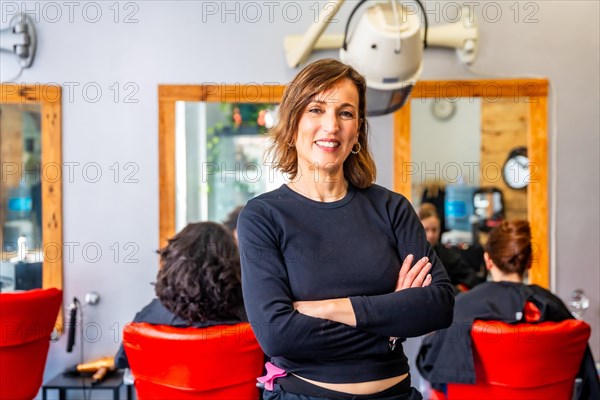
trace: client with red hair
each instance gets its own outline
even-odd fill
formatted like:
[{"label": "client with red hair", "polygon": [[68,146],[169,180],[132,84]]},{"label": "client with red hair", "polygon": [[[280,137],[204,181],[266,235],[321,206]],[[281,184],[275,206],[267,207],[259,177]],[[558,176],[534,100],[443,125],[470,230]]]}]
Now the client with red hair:
[{"label": "client with red hair", "polygon": [[[539,311],[539,318],[536,322],[552,321],[557,322],[574,317],[560,299],[549,291],[539,286],[523,283],[532,261],[532,250],[530,224],[526,221],[504,221],[490,232],[485,248],[484,259],[491,280],[457,296],[454,311],[453,326],[425,337],[417,358],[417,365],[422,376],[431,383],[435,389],[443,390],[446,383],[474,384],[476,380],[470,333],[474,320],[490,320],[511,323],[525,322],[523,313],[527,302],[533,303]],[[591,352],[588,345],[578,374],[583,380],[577,399],[600,399],[600,384]]]}]

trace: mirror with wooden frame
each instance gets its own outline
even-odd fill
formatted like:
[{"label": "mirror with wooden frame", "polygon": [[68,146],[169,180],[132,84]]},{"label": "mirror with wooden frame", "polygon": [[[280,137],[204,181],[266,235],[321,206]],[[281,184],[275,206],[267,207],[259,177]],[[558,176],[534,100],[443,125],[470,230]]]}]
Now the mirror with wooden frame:
[{"label": "mirror with wooden frame", "polygon": [[[61,88],[55,85],[25,84],[1,84],[0,89],[0,153],[2,172],[0,196],[0,236],[2,244],[2,256],[0,272],[1,291],[24,290],[39,288],[62,288],[62,190],[61,127]],[[62,313],[56,323],[59,330],[62,326]]]},{"label": "mirror with wooden frame", "polygon": [[282,97],[284,86],[276,85],[226,85],[209,84],[205,85],[159,85],[159,206],[160,210],[159,233],[159,246],[163,247],[171,237],[188,223],[204,220],[223,221],[227,213],[237,205],[243,205],[249,198],[275,187],[281,182],[261,159],[263,154],[269,117],[275,115],[276,108]]},{"label": "mirror with wooden frame", "polygon": [[[514,80],[435,81],[420,81],[415,87],[409,102],[394,114],[394,190],[403,194],[416,205],[420,202],[422,193],[419,189],[429,184],[431,179],[436,184],[461,184],[468,183],[476,187],[492,189],[503,194],[505,219],[528,219],[532,228],[533,260],[528,281],[547,288],[549,284],[548,201],[548,161],[547,112],[548,81],[543,79],[518,79]],[[505,178],[506,174],[517,176],[519,172],[508,161],[518,151],[527,151],[529,169],[519,177],[523,184],[518,184]]]}]

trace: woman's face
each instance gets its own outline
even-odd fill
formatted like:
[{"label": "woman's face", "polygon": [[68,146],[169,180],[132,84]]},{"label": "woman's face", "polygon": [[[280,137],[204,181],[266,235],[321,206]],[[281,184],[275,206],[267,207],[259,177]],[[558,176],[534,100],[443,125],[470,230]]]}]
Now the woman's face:
[{"label": "woman's face", "polygon": [[328,175],[333,175],[340,171],[343,175],[342,164],[349,155],[358,138],[359,118],[359,96],[355,85],[349,79],[342,79],[329,90],[317,94],[307,106],[300,117],[295,145],[297,149],[299,173],[307,174],[310,170],[321,171],[326,171]]},{"label": "woman's face", "polygon": [[435,245],[439,242],[440,234],[440,222],[438,218],[434,216],[432,216],[421,220],[421,221],[426,233],[427,240],[431,245]]}]

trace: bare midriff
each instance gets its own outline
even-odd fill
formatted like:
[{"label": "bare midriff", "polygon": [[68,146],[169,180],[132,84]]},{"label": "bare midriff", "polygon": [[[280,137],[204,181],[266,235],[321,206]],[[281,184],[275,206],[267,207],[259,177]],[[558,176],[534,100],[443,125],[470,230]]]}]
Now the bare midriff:
[{"label": "bare midriff", "polygon": [[314,385],[335,391],[359,395],[365,395],[374,394],[385,390],[403,381],[408,375],[408,373],[405,374],[380,380],[371,381],[354,383],[329,383],[316,381],[304,378],[295,374],[299,378]]}]

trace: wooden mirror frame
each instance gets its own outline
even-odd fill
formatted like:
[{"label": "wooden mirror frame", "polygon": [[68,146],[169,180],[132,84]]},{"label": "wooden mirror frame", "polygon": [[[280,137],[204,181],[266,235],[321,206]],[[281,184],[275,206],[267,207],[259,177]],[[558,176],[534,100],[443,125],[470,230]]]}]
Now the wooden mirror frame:
[{"label": "wooden mirror frame", "polygon": [[167,244],[167,240],[175,234],[175,188],[175,107],[176,101],[202,102],[268,103],[280,103],[282,98],[285,85],[235,84],[228,85],[222,84],[205,84],[203,85],[159,85],[158,91],[159,105],[159,245],[160,249]]},{"label": "wooden mirror frame", "polygon": [[[61,107],[61,87],[54,85],[26,84],[14,84],[9,83],[0,85],[0,104],[36,104],[40,105],[41,121],[41,154],[42,166],[41,170],[42,212],[42,237],[44,258],[42,271],[42,288],[63,288],[63,271],[62,208],[62,163],[61,126],[62,122]],[[50,169],[56,169],[57,179],[45,179],[45,170],[50,174]],[[56,328],[62,332],[62,311],[58,317]]]},{"label": "wooden mirror frame", "polygon": [[[529,113],[527,133],[527,146],[530,162],[540,167],[536,170],[535,183],[528,186],[527,197],[527,213],[532,233],[532,243],[536,244],[534,251],[534,263],[529,272],[529,282],[548,288],[549,284],[549,240],[548,193],[548,158],[547,109],[548,81],[544,79],[516,79],[508,80],[418,81],[410,98],[448,98],[453,99],[461,97],[500,98],[528,99]],[[394,190],[405,195],[410,201],[411,187],[411,177],[403,170],[411,161],[411,113],[410,100],[394,114]]]}]

